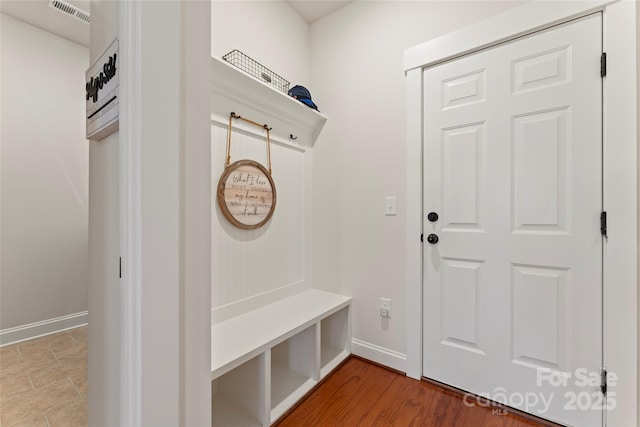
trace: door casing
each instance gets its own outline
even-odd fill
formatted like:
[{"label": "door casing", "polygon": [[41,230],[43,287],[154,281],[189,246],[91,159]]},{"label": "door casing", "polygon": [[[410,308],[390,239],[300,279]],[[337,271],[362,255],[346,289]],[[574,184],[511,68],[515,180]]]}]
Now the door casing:
[{"label": "door casing", "polygon": [[603,148],[604,208],[609,215],[608,236],[604,251],[604,360],[607,370],[617,375],[617,383],[608,390],[615,392],[616,409],[605,414],[607,425],[638,425],[638,318],[637,268],[638,264],[637,168],[636,13],[635,1],[602,0],[579,2],[532,2],[490,19],[406,50],[404,58],[406,78],[407,126],[406,274],[407,310],[407,376],[419,379],[422,371],[422,244],[420,238],[422,231],[422,69],[449,60],[598,11],[603,11],[603,45],[608,61],[607,74],[603,83]]}]

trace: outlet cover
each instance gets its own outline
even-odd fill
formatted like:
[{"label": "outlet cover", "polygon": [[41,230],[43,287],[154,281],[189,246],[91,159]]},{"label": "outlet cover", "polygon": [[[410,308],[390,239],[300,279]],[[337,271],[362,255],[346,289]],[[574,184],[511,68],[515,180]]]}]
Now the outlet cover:
[{"label": "outlet cover", "polygon": [[[387,298],[380,298],[380,308],[381,316],[384,317],[390,318],[391,316],[391,299]],[[386,315],[381,314],[384,312]]]}]

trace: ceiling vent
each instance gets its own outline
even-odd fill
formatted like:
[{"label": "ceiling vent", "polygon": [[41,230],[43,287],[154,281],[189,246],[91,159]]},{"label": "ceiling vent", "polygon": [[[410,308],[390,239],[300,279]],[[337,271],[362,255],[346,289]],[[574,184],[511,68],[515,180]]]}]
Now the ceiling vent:
[{"label": "ceiling vent", "polygon": [[88,24],[90,23],[90,14],[62,0],[49,0],[49,6],[67,15],[75,18],[84,22]]}]

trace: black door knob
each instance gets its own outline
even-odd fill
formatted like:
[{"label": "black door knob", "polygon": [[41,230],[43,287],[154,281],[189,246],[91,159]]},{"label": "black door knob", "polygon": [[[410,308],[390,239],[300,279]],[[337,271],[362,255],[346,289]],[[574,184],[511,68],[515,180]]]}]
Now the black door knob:
[{"label": "black door knob", "polygon": [[435,222],[437,221],[439,217],[437,213],[435,212],[430,212],[427,217],[430,222]]},{"label": "black door knob", "polygon": [[429,234],[427,238],[428,243],[432,244],[436,244],[439,240],[438,236],[435,234]]}]

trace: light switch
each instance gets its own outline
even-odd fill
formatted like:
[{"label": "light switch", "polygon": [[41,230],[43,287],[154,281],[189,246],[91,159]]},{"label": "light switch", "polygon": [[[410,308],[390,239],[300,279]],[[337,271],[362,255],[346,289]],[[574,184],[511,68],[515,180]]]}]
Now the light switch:
[{"label": "light switch", "polygon": [[385,200],[385,215],[390,216],[392,216],[396,215],[396,198],[397,197],[394,196],[390,197],[386,197]]}]

